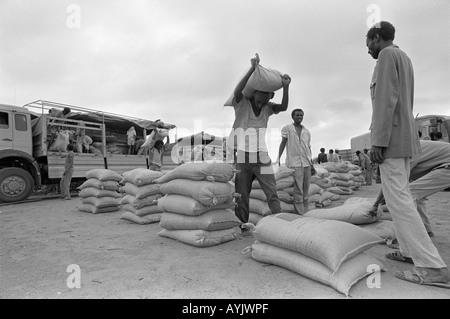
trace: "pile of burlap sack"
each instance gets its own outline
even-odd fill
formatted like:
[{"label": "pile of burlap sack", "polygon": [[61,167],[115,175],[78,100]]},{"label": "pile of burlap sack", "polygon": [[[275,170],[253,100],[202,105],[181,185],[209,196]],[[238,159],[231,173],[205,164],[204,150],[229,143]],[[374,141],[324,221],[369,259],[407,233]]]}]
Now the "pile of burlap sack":
[{"label": "pile of burlap sack", "polygon": [[253,233],[255,240],[253,245],[244,249],[243,253],[250,252],[253,259],[263,263],[276,265],[311,279],[332,287],[338,291],[348,296],[351,287],[360,280],[376,271],[386,270],[381,262],[366,252],[367,250],[383,241],[380,237],[366,230],[346,222],[306,217],[294,214],[282,213],[261,219],[254,229]]},{"label": "pile of burlap sack", "polygon": [[153,182],[160,184],[161,193],[165,195],[158,200],[158,208],[163,211],[159,225],[164,229],[157,234],[197,247],[206,247],[218,245],[236,239],[240,234],[239,226],[242,222],[234,215],[235,197],[235,186],[230,182],[234,176],[235,171],[232,165],[225,163],[203,163],[187,163],[177,167]]},{"label": "pile of burlap sack", "polygon": [[96,214],[100,213],[115,212],[120,209],[120,200],[122,196],[118,191],[120,186],[118,182],[122,179],[121,175],[111,170],[103,169],[95,169],[88,171],[85,175],[87,179],[83,184],[78,187],[80,191],[78,195],[81,200],[81,204],[77,206],[80,211]]},{"label": "pile of burlap sack", "polygon": [[157,205],[157,200],[162,197],[159,184],[153,182],[165,174],[164,173],[143,168],[137,168],[124,173],[120,182],[121,186],[120,191],[123,195],[120,201],[122,214],[121,219],[127,220],[142,225],[159,222],[162,212]]}]

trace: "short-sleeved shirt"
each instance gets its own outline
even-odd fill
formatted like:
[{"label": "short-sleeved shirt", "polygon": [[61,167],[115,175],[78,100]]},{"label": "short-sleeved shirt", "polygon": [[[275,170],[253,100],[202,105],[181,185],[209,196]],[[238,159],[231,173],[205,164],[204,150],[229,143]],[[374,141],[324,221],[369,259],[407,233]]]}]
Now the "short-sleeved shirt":
[{"label": "short-sleeved shirt", "polygon": [[301,124],[302,130],[300,138],[294,124],[290,124],[283,127],[281,131],[281,135],[283,138],[287,138],[287,147],[286,166],[291,168],[302,167],[307,167],[311,166],[311,150],[310,146],[311,140],[311,135],[309,130],[302,125]]},{"label": "short-sleeved shirt", "polygon": [[73,151],[69,151],[67,154],[65,161],[65,168],[66,170],[74,167],[74,153]]},{"label": "short-sleeved shirt", "polygon": [[233,105],[235,112],[236,119],[233,128],[234,135],[237,137],[237,149],[241,151],[250,152],[259,152],[257,151],[269,152],[265,141],[268,122],[270,116],[276,113],[273,109],[274,103],[269,102],[267,106],[263,107],[259,115],[258,116],[254,113],[250,99],[243,97],[241,101],[238,104],[233,98]]},{"label": "short-sleeved shirt", "polygon": [[320,163],[324,163],[328,161],[327,156],[325,153],[319,153],[318,156],[318,161],[319,165]]}]

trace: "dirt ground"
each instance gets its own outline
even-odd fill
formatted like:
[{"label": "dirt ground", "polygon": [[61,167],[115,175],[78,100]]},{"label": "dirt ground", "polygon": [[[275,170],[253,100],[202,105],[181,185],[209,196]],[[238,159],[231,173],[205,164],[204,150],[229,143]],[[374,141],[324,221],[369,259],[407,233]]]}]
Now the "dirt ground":
[{"label": "dirt ground", "polygon": [[[98,298],[141,299],[317,299],[345,299],[346,297],[332,288],[282,268],[257,262],[248,254],[244,255],[240,251],[254,243],[254,238],[237,239],[214,247],[198,248],[156,235],[161,228],[159,224],[139,225],[120,219],[121,212],[94,214],[79,212],[76,207],[81,201],[75,196],[71,201],[48,199],[12,205],[0,204],[0,261],[0,299],[89,299]],[[379,245],[368,250],[388,268],[381,276],[381,288],[369,288],[364,278],[350,289],[350,299],[394,299],[399,298],[450,299],[450,290],[435,287],[415,285],[395,278],[395,270],[411,269],[411,265],[386,259],[383,255],[391,249],[384,245]],[[428,203],[429,215],[435,234],[433,241],[447,265],[450,265],[450,192],[441,192],[431,196]],[[348,197],[354,196],[375,198],[381,185],[362,186],[353,194],[333,203],[340,206]],[[81,276],[81,288],[68,288],[67,281],[73,270],[69,265],[78,265]]]}]

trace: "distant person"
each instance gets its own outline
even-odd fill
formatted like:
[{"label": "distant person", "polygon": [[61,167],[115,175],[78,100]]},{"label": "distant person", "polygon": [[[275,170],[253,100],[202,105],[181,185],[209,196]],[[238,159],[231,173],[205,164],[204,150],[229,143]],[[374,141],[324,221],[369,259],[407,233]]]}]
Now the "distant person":
[{"label": "distant person", "polygon": [[328,160],[328,162],[339,162],[339,158],[335,153],[334,155],[334,151],[333,149],[329,149]]},{"label": "distant person", "polygon": [[319,155],[318,156],[318,164],[324,163],[328,161],[327,156],[327,154],[325,154],[325,148],[321,148],[320,151]]},{"label": "distant person", "polygon": [[137,140],[136,139],[135,146],[135,154],[139,155],[143,154],[144,150],[144,149],[140,147],[145,143],[145,140],[141,138]]},{"label": "distant person", "polygon": [[[51,139],[49,144],[47,145],[51,146],[53,143],[60,130],[64,129],[63,128],[62,126],[56,125],[54,125],[58,123],[63,124],[66,122],[62,120],[52,119],[48,122],[52,125],[50,125]],[[58,110],[54,108],[50,109],[49,111],[49,115],[60,119],[67,119],[68,116],[71,111],[70,107],[66,107],[62,110]]]},{"label": "distant person", "polygon": [[429,133],[430,139],[430,140],[435,141],[436,137],[435,136],[436,133],[433,131]]},{"label": "distant person", "polygon": [[355,153],[358,159],[358,166],[362,169],[360,170],[364,170],[365,164],[365,159],[362,152],[359,150],[358,149]]},{"label": "distant person", "polygon": [[70,190],[70,186],[73,174],[74,164],[74,154],[73,150],[74,148],[73,144],[68,143],[67,147],[67,151],[69,151],[65,154],[62,154],[61,150],[59,150],[59,154],[61,158],[65,158],[65,169],[63,173],[63,175],[60,181],[61,199],[69,200],[71,199]]},{"label": "distant person", "polygon": [[76,140],[77,152],[79,153],[83,153],[83,141],[84,143],[86,133],[85,132],[85,126],[84,122],[80,121],[77,126],[75,134],[76,136]]},{"label": "distant person", "polygon": [[233,135],[229,139],[234,142],[234,136],[237,137],[237,142],[227,146],[237,150],[236,162],[235,166],[238,171],[235,177],[235,192],[241,195],[235,209],[235,213],[242,223],[241,230],[243,236],[252,236],[252,225],[248,225],[249,215],[249,197],[254,179],[258,180],[266,196],[268,205],[273,214],[281,213],[280,201],[277,194],[275,177],[265,140],[265,135],[270,115],[271,116],[287,110],[289,99],[289,87],[291,80],[289,76],[285,74],[281,79],[283,90],[283,95],[281,104],[276,104],[270,101],[274,96],[274,92],[269,92],[255,91],[253,95],[249,98],[245,97],[242,92],[246,85],[249,79],[256,69],[261,60],[257,54],[256,57],[251,59],[251,67],[235,88],[232,103],[235,113],[235,120],[233,124]]},{"label": "distant person", "polygon": [[368,149],[364,149],[363,152],[363,156],[365,160],[365,165],[364,169],[365,169],[364,173],[366,185],[372,185],[373,176],[372,172],[373,168],[372,162],[368,153]]},{"label": "distant person", "polygon": [[441,142],[443,141],[442,132],[439,131],[435,133],[435,141],[441,141]]},{"label": "distant person", "polygon": [[415,268],[411,270],[397,271],[395,276],[400,279],[414,283],[421,284],[450,287],[448,269],[430,238],[415,206],[413,197],[409,189],[410,158],[421,152],[413,111],[414,87],[414,73],[411,59],[393,42],[395,35],[395,27],[390,23],[382,20],[369,29],[366,36],[366,45],[371,56],[377,60],[372,77],[370,87],[372,106],[371,140],[372,144],[371,157],[373,163],[379,164],[382,177],[382,189],[388,209],[393,218],[396,236],[399,243],[401,254],[412,258]]},{"label": "distant person", "polygon": [[294,180],[294,209],[297,214],[303,215],[308,211],[309,201],[309,190],[312,171],[313,167],[311,155],[311,133],[302,123],[304,116],[304,111],[301,109],[295,109],[290,113],[294,123],[285,126],[282,128],[281,133],[282,139],[279,148],[278,158],[276,162],[280,165],[280,160],[285,148],[287,149],[286,164],[287,167],[294,170],[293,174]]},{"label": "distant person", "polygon": [[128,152],[129,155],[134,153],[136,138],[137,133],[133,125],[128,129],[127,134],[127,143],[129,147]]},{"label": "distant person", "polygon": [[339,153],[339,149],[335,149],[334,152],[336,157],[339,163],[340,162],[342,161],[342,158]]},{"label": "distant person", "polygon": [[150,150],[149,158],[149,162],[150,170],[157,171],[161,171],[162,165],[162,159],[165,148],[164,142],[161,140],[157,140],[154,145]]}]

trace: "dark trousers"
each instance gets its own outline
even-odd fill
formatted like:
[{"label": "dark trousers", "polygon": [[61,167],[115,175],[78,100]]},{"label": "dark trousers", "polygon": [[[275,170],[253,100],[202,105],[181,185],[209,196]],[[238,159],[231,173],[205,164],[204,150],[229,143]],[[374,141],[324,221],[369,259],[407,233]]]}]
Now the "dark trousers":
[{"label": "dark trousers", "polygon": [[239,172],[236,174],[235,183],[235,192],[240,194],[240,198],[235,209],[235,214],[243,223],[247,223],[249,219],[249,196],[252,188],[252,184],[256,177],[260,184],[266,196],[269,207],[273,214],[281,213],[280,201],[277,194],[275,177],[273,171],[270,158],[266,152],[251,153],[238,151],[236,159],[236,168]]}]

